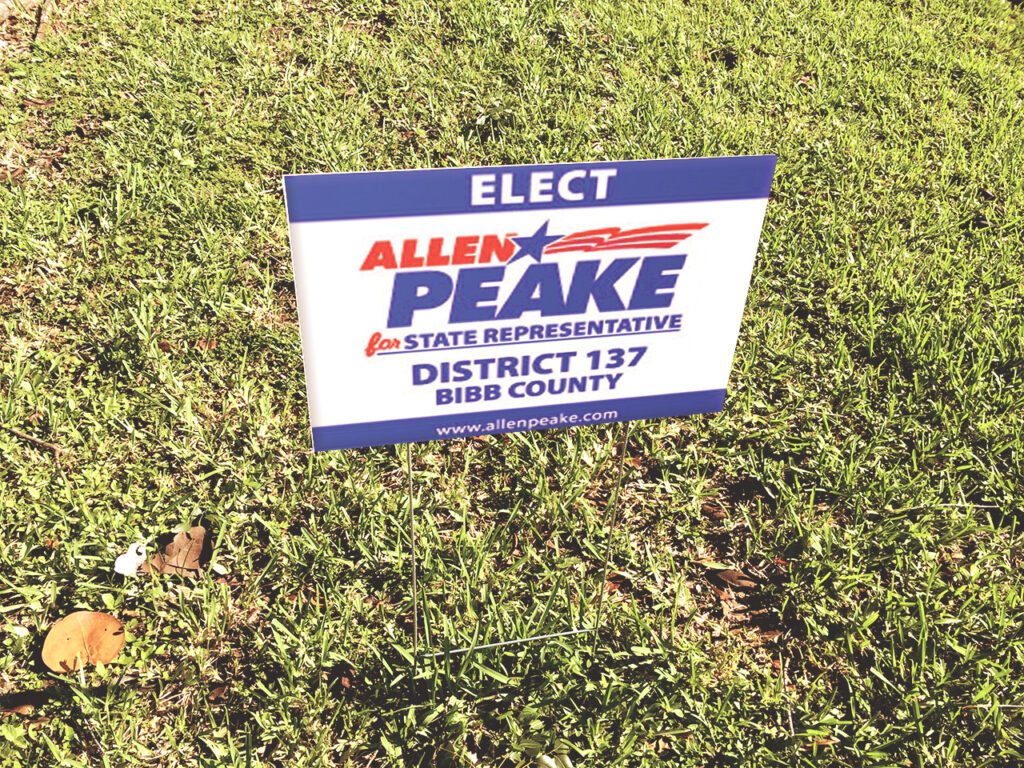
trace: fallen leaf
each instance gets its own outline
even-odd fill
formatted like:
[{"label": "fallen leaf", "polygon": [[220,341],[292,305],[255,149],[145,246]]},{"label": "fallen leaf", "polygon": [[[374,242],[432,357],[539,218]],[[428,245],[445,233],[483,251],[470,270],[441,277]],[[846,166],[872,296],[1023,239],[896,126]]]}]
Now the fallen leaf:
[{"label": "fallen leaf", "polygon": [[54,549],[60,546],[60,541],[56,539],[50,538],[45,538],[44,543],[47,548]]},{"label": "fallen leaf", "polygon": [[357,89],[353,86],[346,90],[345,94],[343,94],[347,97],[351,97],[356,95],[357,93]]},{"label": "fallen leaf", "polygon": [[72,672],[86,664],[109,663],[120,653],[125,643],[124,628],[117,618],[104,613],[88,611],[76,611],[56,622],[49,631],[43,645],[42,658],[47,667],[56,672]]},{"label": "fallen leaf", "polygon": [[[55,695],[47,690],[56,684],[52,681],[46,681],[41,684],[39,689],[6,694],[0,697],[0,715],[7,716],[14,714],[26,716],[53,699]],[[37,721],[27,720],[26,724],[32,724]],[[45,721],[49,718],[40,718]]]},{"label": "fallen leaf", "polygon": [[840,739],[830,738],[823,738],[817,737],[813,739],[813,744],[817,746],[829,746],[840,743]]},{"label": "fallen leaf", "polygon": [[745,589],[755,589],[759,584],[741,571],[730,569],[713,572],[715,576],[732,586]]},{"label": "fallen leaf", "polygon": [[608,575],[606,586],[606,591],[613,594],[617,592],[624,593],[630,590],[632,585],[629,577],[625,574],[618,572],[613,572]]},{"label": "fallen leaf", "polygon": [[114,564],[114,571],[119,574],[126,576],[133,576],[137,575],[138,569],[146,560],[147,553],[145,544],[142,542],[136,542],[129,547],[127,552],[117,557]]},{"label": "fallen leaf", "polygon": [[348,664],[343,662],[335,667],[325,674],[324,678],[327,682],[329,688],[334,696],[339,697],[356,694],[361,687],[359,678],[355,669]]},{"label": "fallen leaf", "polygon": [[8,168],[6,169],[0,169],[0,181],[16,181],[23,177],[25,172],[23,168],[14,168],[12,169]]},{"label": "fallen leaf", "polygon": [[727,519],[728,516],[725,510],[720,506],[706,503],[702,505],[701,510],[710,519],[718,521]]},{"label": "fallen leaf", "polygon": [[731,608],[739,605],[732,594],[731,590],[723,590],[711,584],[711,591],[718,597],[721,602]]},{"label": "fallen leaf", "polygon": [[173,539],[165,548],[163,554],[157,554],[141,564],[145,573],[155,572],[163,574],[176,573],[182,575],[197,576],[202,567],[201,560],[206,542],[206,529],[201,526],[194,526],[188,531],[178,532]]},{"label": "fallen leaf", "polygon": [[207,699],[212,702],[227,699],[228,685],[224,684],[213,687],[207,695]]},{"label": "fallen leaf", "polygon": [[171,343],[165,340],[163,340],[158,343],[159,348],[162,352],[167,353],[171,352],[172,348]]},{"label": "fallen leaf", "polygon": [[722,590],[713,585],[710,585],[713,593],[718,597],[723,616],[726,621],[733,623],[740,623],[743,619],[743,613],[746,607],[736,599],[731,589]]},{"label": "fallen leaf", "polygon": [[8,708],[0,709],[0,714],[12,714],[27,715],[32,713],[35,709],[34,705],[26,703],[24,704],[16,705]]},{"label": "fallen leaf", "polygon": [[201,339],[197,341],[195,346],[199,349],[203,351],[209,351],[214,349],[218,345],[218,341],[215,339],[208,340],[204,339]]}]

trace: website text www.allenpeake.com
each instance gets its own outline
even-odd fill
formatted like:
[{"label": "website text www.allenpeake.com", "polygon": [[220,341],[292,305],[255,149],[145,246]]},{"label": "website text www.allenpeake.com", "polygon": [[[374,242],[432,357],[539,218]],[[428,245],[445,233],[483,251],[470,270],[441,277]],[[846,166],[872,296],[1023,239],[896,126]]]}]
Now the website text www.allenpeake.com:
[{"label": "website text www.allenpeake.com", "polygon": [[436,432],[439,437],[466,436],[496,432],[550,428],[590,423],[602,423],[618,420],[618,412],[613,410],[581,414],[573,413],[569,414],[563,413],[545,417],[535,417],[520,419],[511,419],[497,418],[491,422],[443,426],[436,427]]}]

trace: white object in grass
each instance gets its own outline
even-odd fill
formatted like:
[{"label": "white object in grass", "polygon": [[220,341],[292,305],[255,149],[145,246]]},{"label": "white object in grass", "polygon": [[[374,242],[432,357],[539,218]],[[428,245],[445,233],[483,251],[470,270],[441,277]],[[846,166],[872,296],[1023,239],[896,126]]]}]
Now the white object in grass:
[{"label": "white object in grass", "polygon": [[125,553],[117,557],[114,564],[114,571],[119,574],[126,576],[135,576],[139,568],[146,559],[146,545],[140,541],[131,545]]}]

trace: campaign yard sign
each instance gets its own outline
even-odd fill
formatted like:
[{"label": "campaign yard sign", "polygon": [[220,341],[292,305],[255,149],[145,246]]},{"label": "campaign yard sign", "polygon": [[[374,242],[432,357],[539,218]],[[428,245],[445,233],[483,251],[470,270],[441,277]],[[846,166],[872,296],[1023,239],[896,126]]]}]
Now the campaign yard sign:
[{"label": "campaign yard sign", "polygon": [[294,175],[284,179],[314,449],[318,451],[710,412],[722,407],[775,164],[775,156],[731,157]]}]

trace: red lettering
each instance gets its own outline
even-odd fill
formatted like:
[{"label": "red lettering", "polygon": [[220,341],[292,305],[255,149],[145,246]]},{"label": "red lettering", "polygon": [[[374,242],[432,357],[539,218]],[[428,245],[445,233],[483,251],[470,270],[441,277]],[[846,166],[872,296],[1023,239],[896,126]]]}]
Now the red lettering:
[{"label": "red lettering", "polygon": [[366,272],[377,268],[390,269],[420,269],[424,267],[467,266],[475,263],[486,264],[496,261],[502,263],[508,262],[515,253],[516,245],[511,239],[515,232],[502,237],[497,235],[468,235],[455,237],[451,254],[444,253],[444,237],[430,238],[425,256],[418,254],[419,242],[416,238],[403,240],[400,257],[396,257],[395,247],[391,241],[383,240],[374,242],[360,269]]},{"label": "red lettering", "polygon": [[450,256],[446,254],[441,253],[441,249],[443,245],[443,238],[432,238],[429,242],[428,251],[426,262],[427,266],[432,267],[447,266],[450,261]]},{"label": "red lettering", "polygon": [[417,243],[417,239],[407,239],[403,243],[400,268],[419,268],[423,266],[423,261],[422,257],[416,257]]},{"label": "red lettering", "polygon": [[501,262],[507,262],[514,255],[516,244],[511,238],[516,233],[512,233],[502,239],[495,235],[485,235],[482,242],[479,263],[490,263],[492,256]]},{"label": "red lettering", "polygon": [[452,265],[466,265],[473,264],[476,259],[476,252],[479,241],[479,236],[461,236],[456,238],[451,259]]},{"label": "red lettering", "polygon": [[379,351],[385,351],[391,349],[399,349],[401,344],[400,339],[394,338],[387,339],[382,337],[382,333],[376,332],[370,338],[365,351],[366,357],[371,357]]},{"label": "red lettering", "polygon": [[360,269],[366,271],[379,267],[386,269],[393,269],[397,268],[396,257],[390,241],[375,241],[369,252]]}]

